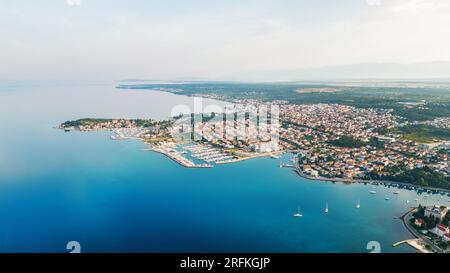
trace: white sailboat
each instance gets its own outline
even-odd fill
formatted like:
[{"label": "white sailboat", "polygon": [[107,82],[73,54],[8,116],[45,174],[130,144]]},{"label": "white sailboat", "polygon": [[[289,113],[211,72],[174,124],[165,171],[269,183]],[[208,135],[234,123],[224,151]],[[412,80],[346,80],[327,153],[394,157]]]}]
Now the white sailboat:
[{"label": "white sailboat", "polygon": [[356,208],[359,209],[361,207],[359,198],[358,200],[358,204],[357,202]]},{"label": "white sailboat", "polygon": [[325,213],[328,213],[329,212],[328,203],[326,203]]},{"label": "white sailboat", "polygon": [[377,192],[373,190],[374,191],[370,191],[370,194],[376,194]]},{"label": "white sailboat", "polygon": [[303,216],[300,211],[300,208],[298,208],[298,210],[296,214],[294,214],[294,217],[299,218]]}]

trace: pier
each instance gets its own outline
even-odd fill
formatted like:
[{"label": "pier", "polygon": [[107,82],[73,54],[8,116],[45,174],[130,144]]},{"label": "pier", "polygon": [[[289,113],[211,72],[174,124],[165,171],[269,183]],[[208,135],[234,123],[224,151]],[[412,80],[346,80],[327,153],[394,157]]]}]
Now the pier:
[{"label": "pier", "polygon": [[209,164],[196,164],[185,157],[182,152],[180,152],[176,150],[174,145],[172,144],[165,143],[165,144],[156,145],[151,148],[151,150],[165,155],[184,167],[189,168],[212,168],[213,166]]},{"label": "pier", "polygon": [[[443,251],[437,247],[434,243],[415,230],[409,223],[409,219],[410,219],[413,213],[417,211],[417,208],[413,208],[400,217],[405,227],[415,238],[413,239],[401,241],[394,244],[393,245],[393,246],[397,246],[406,243],[417,250],[418,251],[422,253],[430,253],[434,252],[436,253],[440,253]],[[431,250],[430,250],[425,247],[427,245],[431,246]]]},{"label": "pier", "polygon": [[191,156],[196,159],[204,161],[210,163],[223,164],[227,162],[231,162],[232,160],[236,159],[236,157],[229,154],[221,149],[217,148],[207,145],[196,144],[196,145],[187,146],[183,148],[185,150],[191,152]]},{"label": "pier", "polygon": [[393,247],[397,247],[403,244],[406,244],[412,247],[418,251],[422,253],[433,253],[427,249],[423,240],[419,239],[407,239],[409,240],[405,240],[397,242],[393,244]]},{"label": "pier", "polygon": [[[165,155],[185,167],[190,168],[212,168],[216,165],[219,165],[235,163],[257,158],[280,156],[284,151],[279,151],[267,153],[245,152],[244,151],[236,152],[236,154],[232,153],[221,148],[206,144],[197,144],[184,146],[179,146],[175,143],[169,142],[164,142],[157,144],[153,144],[151,148],[147,150],[158,152]],[[282,167],[289,168],[293,168],[296,166],[289,164],[283,164]],[[194,159],[204,162],[204,164],[197,164],[191,160]],[[180,147],[183,151],[179,151]]]},{"label": "pier", "polygon": [[392,246],[395,247],[399,246],[403,244],[408,244],[413,241],[415,241],[418,239],[407,239],[409,240],[405,240],[394,243]]}]

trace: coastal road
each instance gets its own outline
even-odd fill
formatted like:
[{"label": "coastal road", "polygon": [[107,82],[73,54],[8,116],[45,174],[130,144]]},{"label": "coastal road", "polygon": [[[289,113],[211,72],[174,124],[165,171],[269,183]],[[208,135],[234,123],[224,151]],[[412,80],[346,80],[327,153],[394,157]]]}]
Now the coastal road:
[{"label": "coastal road", "polygon": [[427,244],[431,246],[434,252],[439,253],[443,253],[443,251],[441,249],[434,245],[434,243],[425,237],[421,234],[415,229],[410,225],[409,220],[411,217],[413,213],[417,211],[417,208],[414,208],[402,216],[401,219],[403,222],[403,223],[410,233],[415,237],[422,240],[423,241]]},{"label": "coastal road", "polygon": [[413,187],[417,189],[422,189],[424,190],[450,194],[450,190],[441,188],[429,187],[425,187],[413,184],[401,182],[385,180],[367,180],[355,179],[339,178],[335,177],[331,178],[323,177],[319,176],[315,177],[308,175],[302,171],[299,165],[298,160],[298,155],[295,156],[294,166],[298,174],[302,177],[311,180],[315,180],[327,182],[353,183],[369,184],[376,185],[382,184],[389,185],[399,185],[407,187]]}]

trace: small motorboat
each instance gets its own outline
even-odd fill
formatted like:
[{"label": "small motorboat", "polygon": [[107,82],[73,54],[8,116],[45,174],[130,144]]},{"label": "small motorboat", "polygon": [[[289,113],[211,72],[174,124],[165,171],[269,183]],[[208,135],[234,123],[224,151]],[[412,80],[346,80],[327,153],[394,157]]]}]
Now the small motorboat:
[{"label": "small motorboat", "polygon": [[297,213],[294,214],[294,217],[298,218],[303,217],[303,216],[300,211],[300,209],[299,207]]}]

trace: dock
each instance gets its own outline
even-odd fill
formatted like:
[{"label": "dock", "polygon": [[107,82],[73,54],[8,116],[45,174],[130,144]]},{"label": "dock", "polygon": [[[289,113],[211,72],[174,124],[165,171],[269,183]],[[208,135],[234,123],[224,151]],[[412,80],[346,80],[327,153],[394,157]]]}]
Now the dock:
[{"label": "dock", "polygon": [[392,247],[397,247],[403,244],[407,244],[412,241],[416,240],[418,239],[407,239],[409,240],[405,240],[397,242],[392,245]]},{"label": "dock", "polygon": [[433,253],[427,249],[426,250],[425,243],[422,239],[407,239],[409,240],[405,240],[397,242],[393,244],[393,247],[395,247],[399,246],[403,244],[407,244],[412,247],[418,251],[422,253]]},{"label": "dock", "polygon": [[182,152],[177,151],[173,146],[173,145],[166,144],[162,144],[160,145],[156,145],[151,148],[151,150],[162,154],[165,155],[176,162],[184,167],[189,168],[212,168],[213,166],[209,164],[196,164],[185,157]]},{"label": "dock", "polygon": [[210,163],[222,164],[226,162],[230,162],[236,158],[237,157],[233,156],[226,152],[221,149],[207,145],[203,145],[198,144],[184,147],[184,150],[191,152],[192,157],[205,162]]},{"label": "dock", "polygon": [[[436,246],[435,246],[433,242],[423,236],[412,227],[410,226],[409,221],[413,213],[417,211],[417,208],[413,208],[400,217],[405,227],[415,238],[398,242],[399,243],[392,244],[396,246],[406,243],[418,251],[422,253],[441,253],[442,251]],[[430,250],[425,247],[427,245],[431,246],[431,250]]]}]

